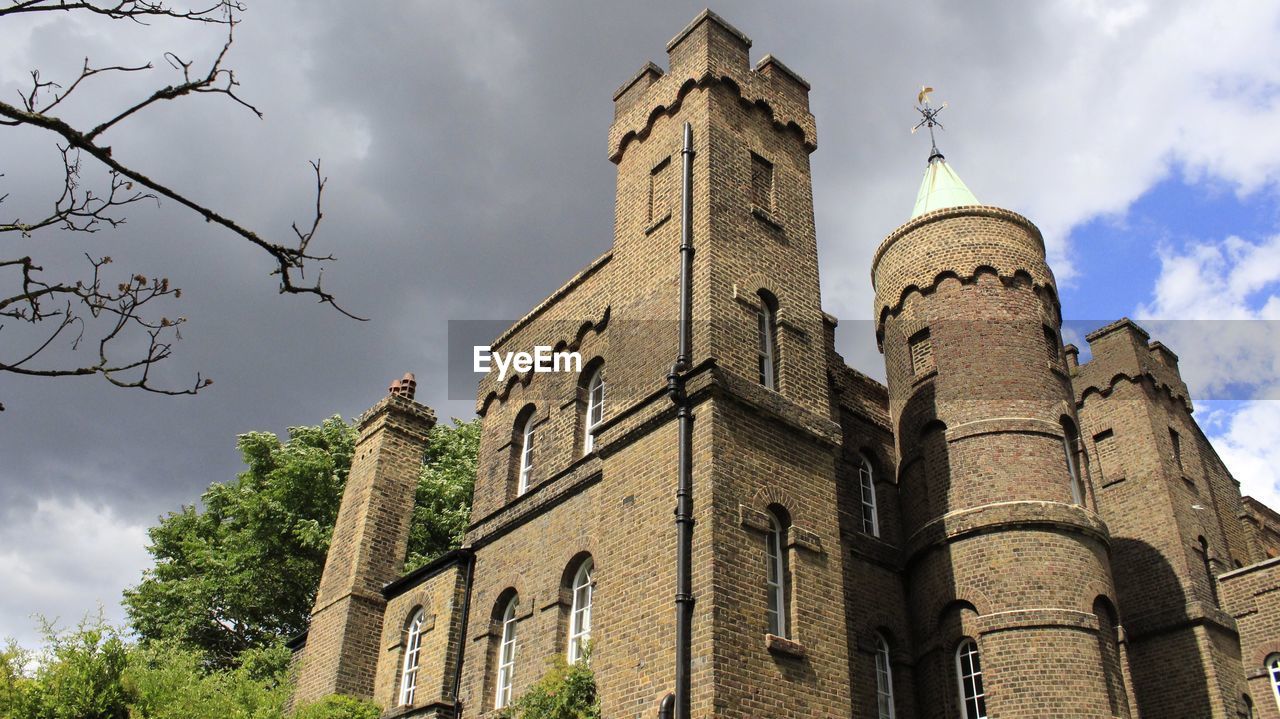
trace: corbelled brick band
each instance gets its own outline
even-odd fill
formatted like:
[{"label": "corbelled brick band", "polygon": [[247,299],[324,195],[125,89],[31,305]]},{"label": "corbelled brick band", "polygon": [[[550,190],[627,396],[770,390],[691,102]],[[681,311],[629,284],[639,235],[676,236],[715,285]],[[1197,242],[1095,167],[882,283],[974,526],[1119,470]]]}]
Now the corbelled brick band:
[{"label": "corbelled brick band", "polygon": [[[1060,321],[1054,283],[1038,230],[1022,216],[996,208],[977,206],[945,209],[916,218],[888,236],[873,261],[878,331],[886,359],[891,413],[900,453],[910,606],[917,632],[917,669],[953,676],[955,651],[965,637],[976,640],[980,652],[988,711],[994,717],[1103,717],[1130,716],[1118,662],[1104,669],[1107,656],[1117,654],[1114,634],[1101,632],[1094,601],[1114,604],[1105,525],[1073,492],[1073,479],[1063,442],[1077,422],[1058,337]],[[959,693],[953,684],[942,682],[925,686],[919,717],[955,717]]]},{"label": "corbelled brick band", "polygon": [[301,658],[294,703],[297,707],[334,693],[372,698],[381,650],[380,640],[386,603],[381,589],[400,575],[407,549],[416,486],[429,432],[436,420],[432,410],[397,392],[386,397],[360,418],[351,472],[348,477]]}]

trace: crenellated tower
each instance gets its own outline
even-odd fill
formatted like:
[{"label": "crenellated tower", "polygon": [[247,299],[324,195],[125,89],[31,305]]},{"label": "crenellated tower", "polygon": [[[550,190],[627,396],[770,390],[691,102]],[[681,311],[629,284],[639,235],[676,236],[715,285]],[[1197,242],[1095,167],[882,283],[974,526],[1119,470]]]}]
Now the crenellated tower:
[{"label": "crenellated tower", "polygon": [[1105,526],[1095,513],[1078,436],[1076,412],[1059,334],[1061,321],[1056,287],[1039,230],[1021,214],[978,203],[936,149],[930,158],[913,217],[885,238],[872,260],[877,336],[886,362],[891,416],[898,447],[909,608],[914,623],[919,717],[1128,717]]}]

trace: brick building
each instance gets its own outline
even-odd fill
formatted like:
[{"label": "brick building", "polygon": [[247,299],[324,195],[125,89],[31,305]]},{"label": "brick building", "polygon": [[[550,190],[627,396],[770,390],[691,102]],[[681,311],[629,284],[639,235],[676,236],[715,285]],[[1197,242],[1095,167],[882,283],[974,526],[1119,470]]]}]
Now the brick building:
[{"label": "brick building", "polygon": [[471,522],[463,548],[402,577],[417,468],[434,417],[404,381],[359,421],[360,439],[308,636],[298,644],[300,702],[336,692],[375,698],[391,717],[486,717],[540,677],[553,657],[579,658],[589,642],[605,718],[653,717],[674,683],[676,420],[666,383],[678,336],[683,126],[692,126],[692,363],[683,376],[694,414],[691,447],[695,529],[692,553],[692,715],[696,717],[856,717],[914,719],[1000,717],[1280,717],[1274,683],[1280,677],[1280,515],[1245,497],[1197,426],[1175,354],[1126,319],[1089,334],[1090,362],[1060,340],[1061,308],[1039,229],[1015,212],[979,204],[939,153],[931,156],[913,216],[883,241],[872,262],[876,335],[886,363],[887,387],[848,366],[835,350],[836,320],[821,310],[809,156],[817,146],[806,81],[769,54],[750,65],[748,37],[706,11],[668,43],[669,70],[649,63],[617,90],[607,156],[618,167],[614,245],[495,340],[496,352],[547,347],[577,351],[586,362],[580,372],[491,374],[481,382],[475,410],[484,421]]}]

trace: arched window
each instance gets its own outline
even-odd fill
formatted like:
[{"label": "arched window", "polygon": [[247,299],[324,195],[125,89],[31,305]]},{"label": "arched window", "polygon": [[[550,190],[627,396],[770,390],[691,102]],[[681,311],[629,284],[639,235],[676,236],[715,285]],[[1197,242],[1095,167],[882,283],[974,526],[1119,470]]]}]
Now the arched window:
[{"label": "arched window", "polygon": [[421,650],[422,631],[425,619],[425,610],[419,609],[413,615],[407,627],[404,645],[399,705],[411,705],[414,701]]},{"label": "arched window", "polygon": [[1083,505],[1085,501],[1085,494],[1078,460],[1077,449],[1079,445],[1078,436],[1074,423],[1068,417],[1064,417],[1060,420],[1063,431],[1063,442],[1067,465],[1073,503]]},{"label": "arched window", "polygon": [[977,644],[973,639],[965,638],[956,649],[956,663],[960,702],[963,719],[987,719],[981,666]]},{"label": "arched window", "polygon": [[497,679],[496,684],[495,709],[501,709],[511,703],[515,663],[516,637],[518,596],[512,596],[508,602],[501,618],[501,639],[498,652]]},{"label": "arched window", "polygon": [[859,455],[858,473],[861,493],[863,532],[875,537],[879,537],[878,513],[874,483],[874,471],[870,461],[866,455]]},{"label": "arched window", "polygon": [[535,428],[535,414],[530,407],[527,411],[527,416],[520,427],[519,454],[519,465],[517,485],[517,496],[522,495],[528,490],[534,466]]},{"label": "arched window", "polygon": [[1277,703],[1277,707],[1280,708],[1280,654],[1272,654],[1266,658],[1265,665],[1269,682],[1273,691],[1273,695]]},{"label": "arched window", "polygon": [[895,719],[896,714],[895,710],[890,650],[888,643],[883,635],[877,632],[875,636],[876,646],[875,660],[877,693],[878,719]]},{"label": "arched window", "polygon": [[605,386],[601,364],[594,369],[586,385],[587,397],[583,426],[584,432],[583,442],[584,454],[589,454],[595,449],[595,431],[603,419]]},{"label": "arched window", "polygon": [[1241,702],[1240,715],[1241,719],[1254,719],[1254,707],[1251,699],[1247,694],[1241,696]]},{"label": "arched window", "polygon": [[769,292],[760,289],[758,294],[760,301],[760,308],[757,315],[758,323],[758,366],[760,383],[768,389],[777,389],[777,316],[778,306],[776,298]]},{"label": "arched window", "polygon": [[573,663],[585,657],[591,637],[592,608],[593,598],[593,560],[588,557],[582,563],[574,577],[572,585],[572,603],[569,621],[568,648],[568,662]]},{"label": "arched window", "polygon": [[788,636],[788,620],[787,571],[786,554],[788,522],[784,513],[772,508],[769,513],[770,528],[766,537],[767,589],[767,616],[769,633],[784,638]]}]

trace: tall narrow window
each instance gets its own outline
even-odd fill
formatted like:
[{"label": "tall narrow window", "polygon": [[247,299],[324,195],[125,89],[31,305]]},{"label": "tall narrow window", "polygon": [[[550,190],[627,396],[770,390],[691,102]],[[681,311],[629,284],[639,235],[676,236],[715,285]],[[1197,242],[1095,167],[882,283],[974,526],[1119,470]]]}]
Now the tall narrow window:
[{"label": "tall narrow window", "polygon": [[1079,444],[1077,432],[1074,423],[1064,416],[1061,421],[1063,432],[1063,441],[1066,463],[1068,469],[1072,500],[1076,505],[1083,505],[1085,500],[1085,493],[1079,465],[1077,452]]},{"label": "tall narrow window", "polygon": [[958,647],[956,653],[956,663],[961,707],[963,719],[988,719],[985,703],[985,694],[983,686],[981,665],[976,641],[966,638]]},{"label": "tall narrow window", "polygon": [[1183,461],[1182,457],[1180,436],[1178,432],[1171,427],[1169,431],[1172,449],[1172,453],[1176,468],[1180,473],[1184,473]]},{"label": "tall narrow window", "polygon": [[930,333],[927,327],[917,332],[909,338],[908,342],[913,376],[919,377],[934,371],[936,366],[932,351],[932,345]]},{"label": "tall narrow window", "polygon": [[1241,706],[1239,716],[1243,719],[1254,719],[1254,709],[1252,701],[1248,695],[1241,695]]},{"label": "tall narrow window", "polygon": [[1055,330],[1048,325],[1044,325],[1043,329],[1046,352],[1049,362],[1056,363],[1061,359],[1061,344]]},{"label": "tall narrow window", "polygon": [[534,429],[535,423],[534,413],[530,412],[521,430],[520,462],[517,489],[517,495],[522,495],[528,490],[533,470],[535,435]]},{"label": "tall narrow window", "polygon": [[648,220],[651,225],[670,215],[673,197],[674,181],[674,173],[670,157],[666,157],[651,169],[649,180],[649,197]]},{"label": "tall narrow window", "polygon": [[770,529],[766,538],[767,588],[767,608],[768,630],[773,635],[786,638],[788,629],[787,622],[788,616],[786,577],[787,571],[785,554],[786,550],[787,522],[777,511],[769,511]]},{"label": "tall narrow window", "polygon": [[591,636],[593,589],[593,559],[586,558],[575,575],[572,586],[572,603],[569,624],[568,659],[571,664],[585,658]]},{"label": "tall narrow window", "polygon": [[768,292],[761,290],[759,294],[760,306],[758,313],[758,362],[759,380],[762,385],[769,389],[777,389],[777,313],[778,307],[776,299]]},{"label": "tall narrow window", "polygon": [[1273,691],[1273,695],[1277,703],[1277,707],[1280,708],[1280,654],[1273,654],[1268,656],[1265,662],[1265,666],[1270,684]]},{"label": "tall narrow window", "polygon": [[583,426],[584,430],[584,454],[590,454],[595,448],[595,431],[603,419],[605,385],[601,365],[594,370],[587,384],[587,402]]},{"label": "tall narrow window", "polygon": [[883,635],[877,632],[875,637],[876,643],[876,653],[875,657],[877,693],[878,719],[895,719],[895,712],[890,650],[888,644]]},{"label": "tall narrow window", "polygon": [[400,704],[405,706],[413,704],[415,695],[421,650],[422,631],[425,619],[425,613],[420,608],[412,617],[406,631],[402,669],[400,695]]},{"label": "tall narrow window", "polygon": [[1208,541],[1201,535],[1198,540],[1201,550],[1203,566],[1212,601],[1215,606],[1219,604],[1219,599],[1217,590],[1216,579],[1212,566]]},{"label": "tall narrow window", "polygon": [[515,663],[516,636],[518,596],[513,596],[508,603],[501,620],[501,641],[499,647],[495,705],[496,710],[505,707],[511,702]]},{"label": "tall narrow window", "polygon": [[875,537],[879,537],[879,529],[873,469],[869,459],[864,455],[860,455],[858,471],[861,492],[863,532]]},{"label": "tall narrow window", "polygon": [[768,211],[773,211],[774,167],[772,163],[752,152],[751,157],[751,200],[753,206]]}]

